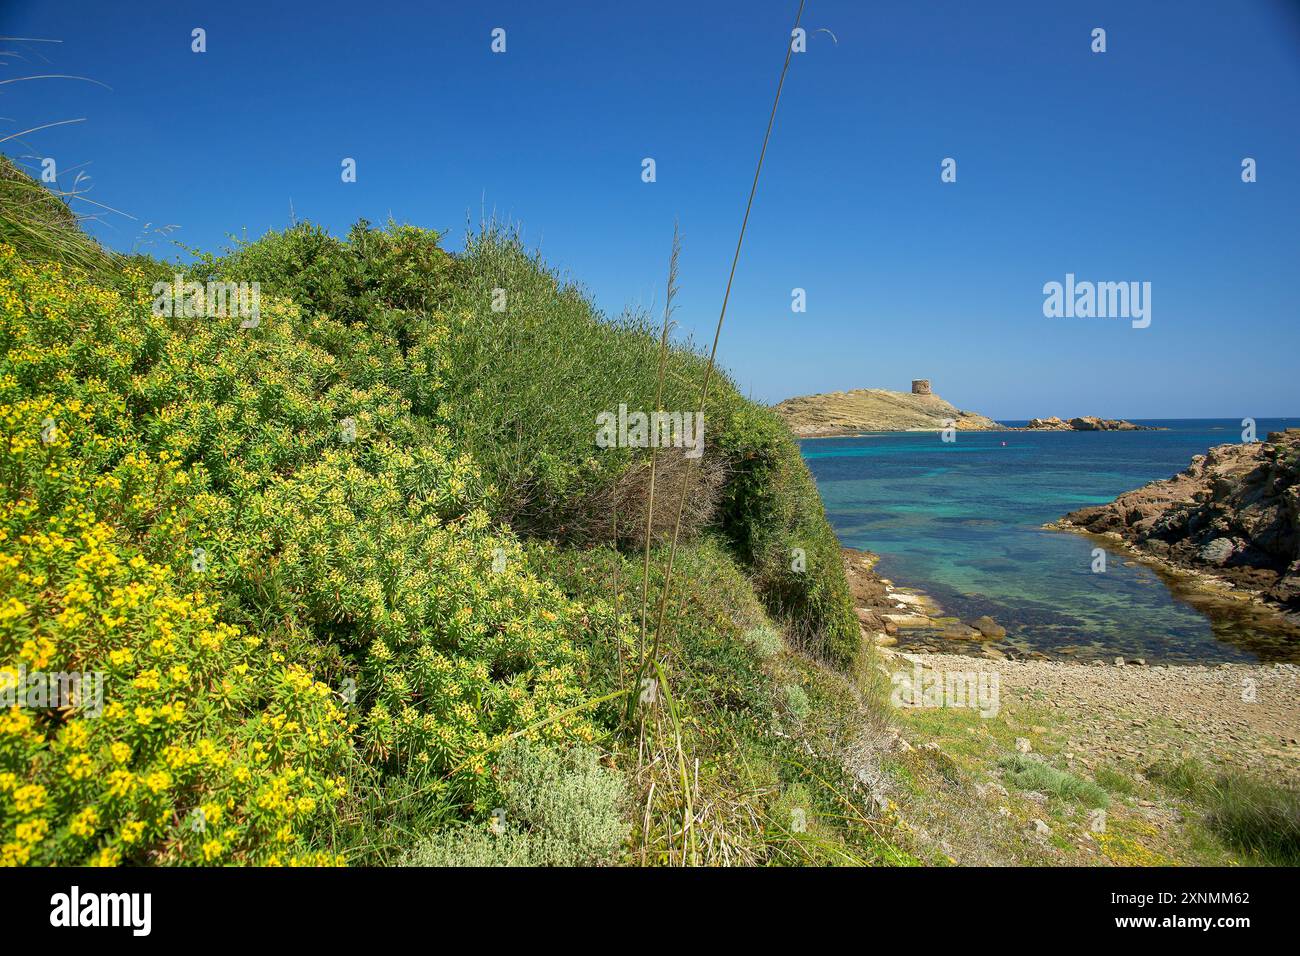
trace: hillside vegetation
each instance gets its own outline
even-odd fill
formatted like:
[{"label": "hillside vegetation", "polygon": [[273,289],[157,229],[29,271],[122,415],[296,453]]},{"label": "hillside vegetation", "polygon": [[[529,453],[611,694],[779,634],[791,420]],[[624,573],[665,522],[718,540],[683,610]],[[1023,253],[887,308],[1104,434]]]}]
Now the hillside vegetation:
[{"label": "hillside vegetation", "polygon": [[[812,481],[781,419],[714,380],[700,460],[666,449],[658,455],[656,506],[649,516],[647,452],[595,446],[595,416],[607,409],[654,409],[659,331],[644,315],[608,320],[504,230],[488,226],[453,257],[427,229],[359,223],[344,240],[304,224],[193,262],[186,279],[260,283],[260,317],[157,315],[155,285],[176,269],[141,257],[83,263],[52,254],[50,240],[8,228],[0,255],[0,685],[12,688],[31,672],[103,674],[103,706],[12,707],[0,716],[0,855],[7,864],[670,863],[906,862],[854,774],[854,759],[881,719],[837,549]],[[668,351],[662,408],[694,410],[705,362],[688,346]],[[662,634],[654,631],[678,489],[691,480]],[[650,522],[649,570],[641,549]]]}]

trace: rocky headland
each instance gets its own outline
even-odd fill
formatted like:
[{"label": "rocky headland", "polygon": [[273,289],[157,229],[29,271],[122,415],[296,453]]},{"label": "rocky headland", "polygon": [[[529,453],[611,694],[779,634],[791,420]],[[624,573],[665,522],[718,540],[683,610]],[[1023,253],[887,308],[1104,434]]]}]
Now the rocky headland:
[{"label": "rocky headland", "polygon": [[1268,434],[1267,441],[1216,446],[1203,455],[1196,455],[1187,469],[1172,478],[1155,481],[1118,497],[1113,503],[1073,511],[1051,527],[1088,533],[1123,545],[1157,567],[1200,574],[1275,606],[1291,621],[1300,626],[1300,428]]},{"label": "rocky headland", "polygon": [[959,430],[1003,430],[1006,426],[974,412],[962,410],[929,391],[905,393],[883,389],[858,389],[790,398],[773,406],[798,438],[844,436],[876,431],[939,431],[951,423]]}]

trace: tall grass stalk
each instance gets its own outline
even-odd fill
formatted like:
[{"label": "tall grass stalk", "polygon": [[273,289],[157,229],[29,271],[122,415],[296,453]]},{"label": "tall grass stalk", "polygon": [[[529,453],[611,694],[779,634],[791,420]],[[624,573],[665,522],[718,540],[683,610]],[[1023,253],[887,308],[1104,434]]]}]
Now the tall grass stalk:
[{"label": "tall grass stalk", "polygon": [[[680,249],[680,230],[675,222],[672,249],[670,257],[665,305],[659,349],[659,359],[653,408],[655,415],[662,411],[664,381],[666,373],[671,320],[677,288],[677,277]],[[657,441],[651,440],[650,445],[650,469],[646,517],[641,609],[639,655],[645,655],[649,578],[657,469]],[[638,682],[645,665],[643,660],[638,670]],[[650,426],[655,427],[653,417]]]},{"label": "tall grass stalk", "polygon": [[[781,95],[793,51],[792,33],[799,27],[806,0],[801,0],[791,34],[787,36],[786,53],[744,214],[709,357],[705,370],[700,396],[698,415],[703,415],[716,362],[716,354],[751,210]],[[693,470],[689,465],[682,479],[677,511],[673,528],[664,583],[660,597],[652,657],[657,651],[663,627],[672,580],[672,575],[685,505],[690,488]]]}]

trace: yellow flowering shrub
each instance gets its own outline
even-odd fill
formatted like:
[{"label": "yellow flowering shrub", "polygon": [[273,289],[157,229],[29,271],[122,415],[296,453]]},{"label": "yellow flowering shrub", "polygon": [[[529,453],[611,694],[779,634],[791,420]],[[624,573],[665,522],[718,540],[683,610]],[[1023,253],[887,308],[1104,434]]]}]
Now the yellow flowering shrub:
[{"label": "yellow flowering shrub", "polygon": [[489,528],[490,490],[434,420],[411,409],[436,407],[443,333],[437,316],[389,317],[392,333],[302,313],[291,301],[266,298],[258,327],[242,328],[237,317],[177,318],[154,315],[146,276],[126,267],[114,288],[103,288],[55,265],[25,263],[0,243],[0,689],[34,671],[102,674],[102,700],[12,707],[0,714],[0,863],[321,864],[341,861],[325,824],[349,791],[350,775],[364,760],[377,772],[446,780],[459,800],[482,794],[490,752],[507,735],[590,741],[596,734],[586,717],[566,712],[584,700],[583,609],[525,571],[514,537]]}]

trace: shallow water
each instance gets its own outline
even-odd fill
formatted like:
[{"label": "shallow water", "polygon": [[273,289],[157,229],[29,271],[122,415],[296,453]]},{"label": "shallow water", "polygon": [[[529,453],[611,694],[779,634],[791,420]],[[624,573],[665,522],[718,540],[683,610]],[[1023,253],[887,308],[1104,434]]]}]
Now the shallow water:
[{"label": "shallow water", "polygon": [[[935,597],[946,613],[967,621],[987,613],[1009,630],[1005,647],[1079,659],[1122,656],[1151,662],[1299,660],[1300,645],[1248,611],[1204,613],[1192,607],[1156,572],[1108,552],[1104,574],[1092,571],[1094,541],[1076,534],[1043,530],[1040,526],[1084,505],[1107,503],[1120,493],[1183,470],[1194,455],[1241,438],[1241,420],[1140,421],[1168,427],[1168,432],[959,432],[955,443],[944,443],[937,433],[877,433],[854,438],[803,440],[802,452],[816,479],[829,517],[843,544],[881,554],[879,571],[899,585],[915,587]],[[1300,420],[1258,419],[1257,434],[1300,425]],[[904,634],[899,641],[934,644],[934,634]]]}]

